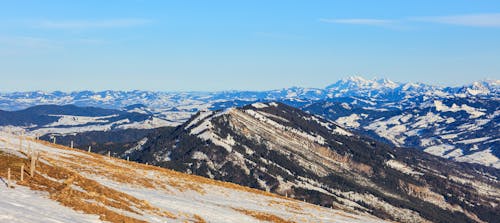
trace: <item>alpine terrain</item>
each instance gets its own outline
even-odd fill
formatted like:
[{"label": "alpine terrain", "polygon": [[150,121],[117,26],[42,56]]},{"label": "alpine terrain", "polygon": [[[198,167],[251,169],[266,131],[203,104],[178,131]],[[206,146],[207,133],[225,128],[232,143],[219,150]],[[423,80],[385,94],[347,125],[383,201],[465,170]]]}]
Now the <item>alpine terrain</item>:
[{"label": "alpine terrain", "polygon": [[356,76],[343,79],[324,88],[308,88],[294,87],[280,90],[260,91],[185,92],[123,91],[80,91],[68,93],[60,92],[26,92],[0,93],[0,113],[0,126],[11,128],[22,128],[35,135],[53,134],[58,135],[70,135],[91,131],[109,131],[129,129],[148,129],[181,125],[197,112],[203,110],[217,110],[247,105],[255,102],[278,101],[304,110],[331,120],[345,128],[374,138],[396,146],[416,148],[435,155],[458,161],[474,163],[500,168],[500,131],[499,127],[500,109],[500,80],[478,81],[468,85],[453,87],[443,87],[417,83],[399,83],[384,79],[369,80]]},{"label": "alpine terrain", "polygon": [[144,163],[157,165],[189,173],[260,189],[327,207],[332,207],[359,213],[369,213],[381,218],[402,222],[493,222],[499,217],[500,185],[498,181],[500,173],[497,169],[480,165],[450,161],[421,151],[391,146],[357,134],[327,120],[281,103],[262,103],[258,102],[239,108],[233,108],[216,111],[200,111],[188,121],[174,130],[159,131],[144,138],[138,146],[121,152],[118,156],[125,157]]}]

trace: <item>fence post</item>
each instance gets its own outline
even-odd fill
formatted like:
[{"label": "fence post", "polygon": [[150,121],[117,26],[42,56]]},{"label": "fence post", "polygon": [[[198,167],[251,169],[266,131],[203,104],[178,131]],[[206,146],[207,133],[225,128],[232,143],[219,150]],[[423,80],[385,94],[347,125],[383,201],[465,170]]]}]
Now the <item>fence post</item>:
[{"label": "fence post", "polygon": [[72,139],[71,142],[70,149],[71,147],[72,149],[74,144]]},{"label": "fence post", "polygon": [[129,156],[127,156],[127,161],[129,161]]},{"label": "fence post", "polygon": [[7,184],[8,188],[11,188],[11,170],[12,169],[8,168],[8,178],[7,176],[8,180],[7,178]]},{"label": "fence post", "polygon": [[21,169],[21,174],[20,172],[21,176],[20,178],[22,182],[23,180],[24,182],[24,164],[22,164]]},{"label": "fence post", "polygon": [[109,150],[107,156],[110,157],[110,152]]},{"label": "fence post", "polygon": [[53,136],[53,144],[56,144],[56,136]]},{"label": "fence post", "polygon": [[33,150],[31,157],[30,175],[32,177],[34,177],[34,174],[36,166],[36,154]]},{"label": "fence post", "polygon": [[90,154],[91,150],[91,146],[88,147],[88,151]]}]

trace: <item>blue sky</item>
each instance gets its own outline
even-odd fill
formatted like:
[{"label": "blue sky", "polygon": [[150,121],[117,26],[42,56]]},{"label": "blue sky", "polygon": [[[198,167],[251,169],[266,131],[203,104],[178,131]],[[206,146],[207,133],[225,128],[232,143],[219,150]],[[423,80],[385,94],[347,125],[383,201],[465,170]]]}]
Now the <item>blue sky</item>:
[{"label": "blue sky", "polygon": [[173,91],[182,90],[222,90],[241,89],[252,90],[273,89],[294,86],[323,87],[343,77],[358,75],[368,78],[383,77],[402,82],[413,81],[442,85],[458,85],[485,78],[500,79],[500,1],[487,0],[395,1],[380,0],[318,1],[311,0],[297,1],[263,0],[201,1],[177,0],[154,1],[139,0],[131,1],[0,1],[0,91],[49,90],[70,90],[135,89]]}]

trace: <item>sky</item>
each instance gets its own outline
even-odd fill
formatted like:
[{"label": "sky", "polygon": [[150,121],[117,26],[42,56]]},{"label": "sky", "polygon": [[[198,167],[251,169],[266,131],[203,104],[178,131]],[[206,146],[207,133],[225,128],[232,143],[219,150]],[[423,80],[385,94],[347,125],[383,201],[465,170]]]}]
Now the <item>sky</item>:
[{"label": "sky", "polygon": [[500,79],[500,0],[420,0],[416,1],[386,0],[324,0],[226,0],[175,0],[153,1],[142,0],[28,1],[14,1],[0,0],[0,91],[60,90],[65,91],[84,90],[125,90],[196,91],[277,89],[294,86],[311,87],[324,87],[342,78],[356,75],[368,78],[386,78],[400,82],[421,82],[430,84],[456,86],[484,79]]}]

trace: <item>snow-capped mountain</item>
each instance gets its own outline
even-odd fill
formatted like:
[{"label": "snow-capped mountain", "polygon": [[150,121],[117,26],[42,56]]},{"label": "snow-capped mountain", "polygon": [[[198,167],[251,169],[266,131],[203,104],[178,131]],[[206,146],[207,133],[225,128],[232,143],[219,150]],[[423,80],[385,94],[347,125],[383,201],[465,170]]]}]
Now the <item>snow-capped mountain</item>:
[{"label": "snow-capped mountain", "polygon": [[204,109],[219,109],[234,104],[241,105],[261,100],[272,101],[296,100],[303,101],[316,101],[334,98],[351,97],[356,97],[366,100],[368,104],[383,106],[401,106],[423,97],[438,97],[442,98],[459,97],[480,97],[499,98],[500,80],[488,80],[476,82],[469,85],[457,87],[442,87],[418,83],[399,83],[386,79],[379,79],[369,80],[356,76],[342,79],[324,88],[307,88],[295,87],[277,90],[263,91],[232,91],[210,92],[171,92],[141,91],[137,90],[131,91],[103,91],[99,92],[87,91],[69,92],[69,93],[57,91],[53,92],[45,92],[41,91],[27,92],[0,93],[0,110],[13,111],[44,104],[65,105],[71,104],[83,107],[93,106],[102,108],[121,109],[130,105],[141,104],[153,110],[161,112],[175,111],[194,112]]},{"label": "snow-capped mountain", "polygon": [[[361,100],[350,98],[340,98],[317,102],[301,108],[307,111],[325,117],[348,129],[363,133],[397,146],[417,148],[438,156],[464,162],[478,163],[500,169],[500,100],[494,96],[488,97],[480,97],[478,91],[471,91],[469,87],[457,89],[457,97],[433,97],[423,96],[415,98],[410,98],[413,103],[407,103],[399,109],[386,102],[388,106],[380,105],[372,106]],[[464,92],[473,92],[475,96],[463,97]],[[491,90],[483,91],[483,95],[497,94]],[[400,100],[393,103],[400,103]]]},{"label": "snow-capped mountain", "polygon": [[185,123],[174,130],[160,131],[145,137],[137,147],[122,152],[116,155],[141,162],[167,167],[180,171],[257,188],[328,207],[335,207],[359,213],[367,212],[376,216],[400,222],[479,222],[483,221],[490,222],[499,217],[496,203],[500,203],[500,185],[498,181],[499,173],[496,169],[484,166],[450,161],[416,150],[392,147],[349,131],[332,122],[280,103],[262,103],[258,102],[244,107],[213,111],[206,110],[198,113]]},{"label": "snow-capped mountain", "polygon": [[[119,91],[104,91],[100,92],[84,91],[67,93],[63,92],[20,92],[0,94],[0,109],[10,111],[42,104],[93,106],[125,111],[150,116],[145,120],[136,122],[125,119],[123,123],[104,122],[96,123],[95,117],[59,117],[60,121],[51,116],[52,122],[44,125],[59,125],[59,128],[37,125],[38,129],[43,128],[49,132],[69,133],[99,130],[106,130],[110,128],[129,129],[143,129],[181,125],[197,112],[203,110],[215,110],[243,106],[259,101],[278,101],[336,121],[344,127],[367,134],[398,146],[415,147],[440,156],[461,161],[478,163],[499,168],[500,162],[499,112],[500,108],[500,80],[490,80],[478,81],[468,85],[455,87],[445,87],[429,85],[421,83],[399,83],[384,79],[367,80],[361,77],[349,77],[323,88],[306,88],[296,87],[278,90],[262,91],[187,92]],[[73,119],[74,126],[60,126],[68,119]],[[78,127],[81,121],[90,123]],[[7,116],[0,112],[0,119]],[[98,124],[93,127],[88,127],[91,123]]]},{"label": "snow-capped mountain", "polygon": [[[165,169],[86,152],[3,132],[0,132],[0,176],[2,180],[0,187],[0,222],[12,223],[65,222],[87,223],[108,222],[118,223],[129,222],[147,223],[182,222],[202,223],[207,222],[229,223],[238,222],[247,223],[268,222],[338,222],[342,223],[387,222],[367,214],[354,214],[338,209],[331,209],[241,186]],[[34,176],[29,175],[31,164],[34,159]],[[21,181],[21,169],[24,164],[26,173]]]}]

